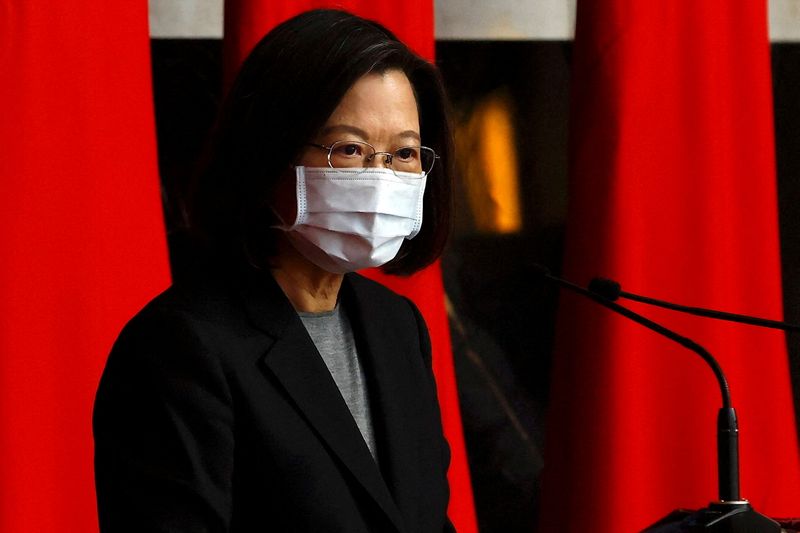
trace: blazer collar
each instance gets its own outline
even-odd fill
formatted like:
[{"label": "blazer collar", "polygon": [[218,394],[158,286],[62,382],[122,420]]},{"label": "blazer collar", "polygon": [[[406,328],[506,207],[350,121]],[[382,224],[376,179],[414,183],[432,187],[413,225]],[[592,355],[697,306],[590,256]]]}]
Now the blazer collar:
[{"label": "blazer collar", "polygon": [[418,493],[422,482],[419,475],[416,441],[414,439],[417,421],[413,418],[418,398],[415,383],[410,380],[407,362],[410,355],[406,348],[386,338],[385,329],[399,326],[389,322],[380,300],[369,297],[361,286],[369,282],[357,275],[346,276],[342,289],[342,298],[346,298],[353,317],[352,323],[356,337],[359,341],[358,348],[370,374],[370,399],[376,433],[378,437],[378,451],[384,476],[398,506],[410,517],[415,516],[419,502]]},{"label": "blazer collar", "polygon": [[[365,489],[399,531],[405,531],[402,515],[346,404],[326,366],[293,307],[269,272],[253,272],[245,279],[240,291],[248,316],[254,325],[272,338],[272,342],[262,360],[266,371],[271,372],[281,383],[299,410],[333,454]],[[376,353],[375,337],[369,332],[366,344],[369,352]],[[389,391],[383,391],[385,379],[378,379],[379,396],[383,399]],[[365,322],[365,315],[359,312],[352,320],[354,325]],[[396,443],[390,440],[399,430],[392,424],[388,424],[392,429],[389,439],[394,447]],[[351,293],[347,275],[343,287],[346,296]],[[376,370],[385,373],[384,367],[378,363]]]}]

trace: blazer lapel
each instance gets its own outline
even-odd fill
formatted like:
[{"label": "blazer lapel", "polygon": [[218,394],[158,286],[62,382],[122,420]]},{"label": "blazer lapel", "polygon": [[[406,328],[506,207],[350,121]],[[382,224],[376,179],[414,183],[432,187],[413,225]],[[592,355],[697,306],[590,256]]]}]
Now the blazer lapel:
[{"label": "blazer lapel", "polygon": [[278,285],[268,273],[263,273],[258,279],[246,284],[242,294],[249,317],[257,327],[275,339],[263,359],[264,365],[280,382],[299,410],[331,452],[363,486],[393,523],[398,531],[404,531],[402,516],[344,400],[327,368],[298,316]]},{"label": "blazer lapel", "polygon": [[366,297],[356,288],[359,281],[348,274],[342,289],[349,300],[356,337],[361,341],[358,346],[359,352],[371,372],[373,379],[369,384],[372,413],[376,428],[381,430],[382,435],[378,442],[378,451],[384,476],[399,508],[410,517],[415,516],[420,484],[416,443],[412,437],[415,433],[413,414],[417,399],[413,384],[408,384],[408,353],[385,335],[385,328],[393,325],[384,323],[380,303]]}]

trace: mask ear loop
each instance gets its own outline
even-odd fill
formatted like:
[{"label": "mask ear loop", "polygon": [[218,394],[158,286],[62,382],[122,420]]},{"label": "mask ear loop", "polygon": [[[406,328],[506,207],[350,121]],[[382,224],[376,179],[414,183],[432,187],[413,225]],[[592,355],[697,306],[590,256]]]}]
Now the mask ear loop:
[{"label": "mask ear loop", "polygon": [[290,227],[285,221],[274,207],[275,206],[270,206],[269,209],[276,219],[278,223],[268,226],[272,229],[277,229],[285,231]]}]

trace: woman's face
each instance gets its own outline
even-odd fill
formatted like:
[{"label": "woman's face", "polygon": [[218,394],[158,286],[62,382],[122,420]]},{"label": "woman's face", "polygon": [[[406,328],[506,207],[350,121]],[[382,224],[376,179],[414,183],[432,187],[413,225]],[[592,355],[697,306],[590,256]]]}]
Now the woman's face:
[{"label": "woman's face", "polygon": [[[398,70],[389,70],[383,73],[368,74],[359,79],[346,93],[316,137],[308,141],[316,144],[329,146],[335,142],[343,140],[365,141],[381,152],[393,152],[398,148],[411,145],[420,145],[420,131],[417,105],[411,84],[405,74]],[[293,173],[277,187],[275,208],[285,223],[291,224],[296,216],[295,177]],[[328,167],[327,150],[308,145],[301,154],[296,165],[314,167]],[[376,157],[372,164],[383,165],[383,158]]]}]

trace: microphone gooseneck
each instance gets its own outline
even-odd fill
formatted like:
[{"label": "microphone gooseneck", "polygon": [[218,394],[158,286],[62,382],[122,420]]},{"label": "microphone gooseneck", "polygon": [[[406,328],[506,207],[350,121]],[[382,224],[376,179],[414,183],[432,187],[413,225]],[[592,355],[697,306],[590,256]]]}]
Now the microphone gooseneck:
[{"label": "microphone gooseneck", "polygon": [[707,350],[697,343],[637,313],[579,285],[553,275],[544,267],[537,265],[533,271],[548,281],[593,300],[603,306],[634,321],[668,338],[699,355],[711,368],[717,380],[722,400],[722,407],[719,412],[717,422],[718,484],[720,501],[740,501],[739,483],[738,428],[736,414],[732,405],[729,384],[719,363]]},{"label": "microphone gooseneck", "polygon": [[710,366],[718,382],[722,399],[723,408],[731,408],[731,402],[730,392],[727,379],[718,362],[707,350],[697,343],[635,312],[583,287],[553,275],[543,267],[536,267],[536,272],[547,280],[593,300],[601,305],[618,313],[666,337],[696,353]]},{"label": "microphone gooseneck", "polygon": [[617,301],[620,297],[633,301],[703,317],[787,331],[800,331],[800,325],[774,320],[698,307],[683,305],[632,293],[624,291],[619,283],[611,279],[596,277],[587,285],[590,291],[610,301]]},{"label": "microphone gooseneck", "polygon": [[[739,486],[738,427],[736,412],[732,406],[728,382],[719,364],[711,354],[697,343],[670,330],[614,302],[620,297],[642,301],[650,300],[623,292],[620,284],[612,280],[596,278],[587,289],[553,275],[545,266],[534,265],[533,273],[548,281],[593,300],[603,306],[628,318],[660,334],[695,352],[710,366],[718,382],[722,398],[722,405],[717,416],[717,452],[719,500],[685,518],[682,523],[692,531],[705,531],[717,533],[731,533],[745,531],[757,531],[765,533],[777,533],[782,531],[778,523],[759,513],[745,500],[741,500]],[[787,329],[784,323],[705,310],[692,314],[730,320],[734,317],[749,319],[736,321],[757,325]],[[653,303],[674,310],[687,312],[684,306],[664,305]]]}]

